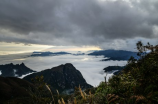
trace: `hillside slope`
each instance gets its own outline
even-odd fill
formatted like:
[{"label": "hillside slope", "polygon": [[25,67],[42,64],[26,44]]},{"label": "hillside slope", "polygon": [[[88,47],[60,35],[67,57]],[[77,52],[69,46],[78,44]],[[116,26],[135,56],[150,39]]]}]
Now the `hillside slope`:
[{"label": "hillside slope", "polygon": [[6,77],[0,77],[0,103],[2,104],[2,102],[13,99],[19,98],[26,97],[30,96],[29,92],[27,90],[31,89],[29,88],[34,88],[34,85],[24,80],[17,78],[13,77],[9,77],[5,78]]},{"label": "hillside slope", "polygon": [[[157,46],[153,46],[149,44],[145,46],[143,46],[140,42],[137,44],[138,54],[140,58],[141,59],[137,60],[132,57],[128,62],[128,63],[123,69],[121,73],[110,78],[108,82],[101,82],[99,86],[90,90],[84,91],[84,92],[79,89],[80,93],[76,94],[73,95],[74,98],[77,98],[75,102],[77,102],[77,104],[158,104],[158,44]],[[150,51],[150,53],[144,55],[144,51],[146,51],[146,50]],[[83,96],[83,93],[87,93],[85,94]],[[73,99],[72,102],[74,102]]]},{"label": "hillside slope", "polygon": [[56,92],[55,90],[58,89],[59,92],[62,93],[72,93],[74,90],[74,88],[79,86],[79,85],[84,89],[93,87],[91,85],[87,84],[87,83],[80,72],[71,64],[70,63],[66,63],[68,64],[58,66],[56,67],[39,72],[29,75],[23,78],[26,80],[31,82],[31,79],[36,77],[37,76],[44,76],[44,82],[45,82],[50,85],[52,90]]}]

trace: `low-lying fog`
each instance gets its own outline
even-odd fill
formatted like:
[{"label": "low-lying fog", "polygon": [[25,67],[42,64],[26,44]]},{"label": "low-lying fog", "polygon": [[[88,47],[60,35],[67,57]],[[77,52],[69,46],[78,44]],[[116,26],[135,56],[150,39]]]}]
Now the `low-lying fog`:
[{"label": "low-lying fog", "polygon": [[127,61],[99,61],[101,60],[105,57],[101,56],[97,56],[79,55],[78,56],[74,55],[63,55],[55,56],[37,57],[29,57],[28,58],[29,54],[22,54],[20,55],[14,55],[0,56],[0,64],[6,64],[10,63],[19,64],[23,62],[26,66],[36,71],[40,71],[45,69],[49,69],[53,67],[58,66],[62,64],[68,63],[72,63],[76,69],[78,69],[80,71],[87,82],[88,83],[94,86],[98,86],[101,81],[104,81],[104,78],[106,75],[108,79],[112,74],[108,74],[104,73],[103,69],[108,66],[122,66],[126,65]]}]

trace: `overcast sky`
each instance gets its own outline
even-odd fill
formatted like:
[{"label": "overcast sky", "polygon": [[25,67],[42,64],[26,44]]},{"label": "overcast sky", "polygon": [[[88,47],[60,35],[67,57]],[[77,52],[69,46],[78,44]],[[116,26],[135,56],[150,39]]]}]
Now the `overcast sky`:
[{"label": "overcast sky", "polygon": [[[158,0],[0,0],[0,44],[1,51],[6,51],[5,45],[8,44],[15,48],[12,50],[24,50],[20,47],[36,47],[35,49],[40,49],[35,46],[40,46],[41,44],[41,49],[49,48],[52,46],[59,46],[85,47],[93,47],[93,49],[119,49],[134,50],[136,42],[140,40],[144,41],[144,43],[149,42],[153,44],[158,44]],[[15,43],[20,45],[15,46]]]}]

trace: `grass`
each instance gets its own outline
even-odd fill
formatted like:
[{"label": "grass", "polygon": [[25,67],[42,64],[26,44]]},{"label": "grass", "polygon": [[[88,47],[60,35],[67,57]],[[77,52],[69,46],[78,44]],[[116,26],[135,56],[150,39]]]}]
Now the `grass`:
[{"label": "grass", "polygon": [[[80,86],[75,88],[75,92],[71,95],[60,95],[57,89],[57,94],[53,94],[51,90],[47,84],[43,82],[43,77],[36,77],[34,81],[36,86],[36,90],[32,92],[30,92],[31,97],[29,98],[30,103],[28,104],[158,104],[158,52],[158,44],[157,46],[153,46],[149,44],[145,46],[144,47],[142,43],[138,42],[137,44],[138,54],[140,57],[139,61],[131,57],[127,64],[119,75],[114,75],[114,76],[110,78],[108,82],[101,82],[98,87],[87,89],[83,91]],[[152,52],[151,53],[143,55],[146,50],[150,50]],[[12,104],[16,104],[18,100],[15,100],[16,103],[9,103]],[[24,104],[26,103],[21,103]]]}]

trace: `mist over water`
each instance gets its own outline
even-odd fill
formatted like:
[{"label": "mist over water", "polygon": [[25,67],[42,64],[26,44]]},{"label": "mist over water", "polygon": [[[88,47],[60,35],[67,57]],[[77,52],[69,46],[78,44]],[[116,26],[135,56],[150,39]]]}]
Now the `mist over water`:
[{"label": "mist over water", "polygon": [[61,64],[72,63],[76,69],[80,71],[87,82],[88,83],[94,86],[98,86],[101,81],[104,81],[104,78],[106,75],[108,79],[113,74],[108,74],[104,73],[103,69],[108,66],[122,66],[126,65],[127,61],[99,61],[101,60],[105,57],[103,56],[97,56],[79,55],[78,56],[74,55],[63,55],[55,56],[37,57],[29,57],[28,58],[29,54],[19,54],[21,55],[16,55],[0,56],[0,64],[9,64],[7,63],[19,64],[23,62],[26,66],[36,71],[40,71],[61,65]]}]

